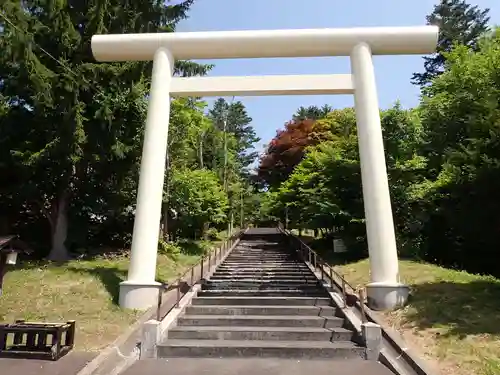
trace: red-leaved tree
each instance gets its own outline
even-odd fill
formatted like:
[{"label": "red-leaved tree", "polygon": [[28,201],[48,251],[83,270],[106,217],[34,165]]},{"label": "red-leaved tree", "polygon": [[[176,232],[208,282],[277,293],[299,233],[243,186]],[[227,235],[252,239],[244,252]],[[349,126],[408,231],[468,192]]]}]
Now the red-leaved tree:
[{"label": "red-leaved tree", "polygon": [[258,172],[259,179],[269,187],[277,187],[286,180],[296,166],[303,159],[306,147],[314,145],[327,138],[328,132],[320,123],[310,119],[291,121],[285,124],[285,130],[278,130],[276,136],[271,140],[264,155],[261,157]]}]

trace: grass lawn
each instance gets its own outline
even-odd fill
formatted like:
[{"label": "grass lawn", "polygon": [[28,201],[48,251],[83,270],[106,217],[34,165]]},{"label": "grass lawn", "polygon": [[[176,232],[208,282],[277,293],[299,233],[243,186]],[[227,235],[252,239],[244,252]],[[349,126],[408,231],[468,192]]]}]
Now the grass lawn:
[{"label": "grass lawn", "polygon": [[[36,321],[63,322],[74,319],[77,325],[76,342],[76,349],[89,351],[101,349],[109,344],[140,316],[141,312],[121,310],[117,304],[119,288],[119,283],[127,277],[128,259],[123,256],[101,257],[90,260],[71,261],[63,265],[57,265],[44,262],[23,263],[8,271],[5,277],[3,294],[0,298],[0,322],[13,322],[16,318]],[[166,281],[171,280],[182,273],[199,259],[199,254],[186,255],[182,253],[175,261],[165,255],[158,255],[157,280]]]},{"label": "grass lawn", "polygon": [[[441,370],[441,374],[452,375],[500,375],[500,280],[496,279],[443,268],[434,265],[410,261],[400,261],[401,280],[412,287],[412,295],[408,305],[403,309],[384,314],[386,322],[401,333],[406,342],[418,352],[423,354],[427,360]],[[367,260],[360,261],[336,267],[353,286],[364,286],[369,280],[369,265]]]}]

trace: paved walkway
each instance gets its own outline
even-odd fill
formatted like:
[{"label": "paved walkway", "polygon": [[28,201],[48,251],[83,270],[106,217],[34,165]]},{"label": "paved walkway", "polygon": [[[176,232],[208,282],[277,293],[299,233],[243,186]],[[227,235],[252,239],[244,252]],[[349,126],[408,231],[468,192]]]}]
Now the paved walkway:
[{"label": "paved walkway", "polygon": [[22,359],[14,359],[0,358],[0,375],[75,375],[89,362],[95,357],[97,353],[87,352],[71,352],[57,361]]},{"label": "paved walkway", "polygon": [[170,359],[146,360],[137,361],[121,375],[305,375],[309,374],[320,375],[394,375],[391,371],[379,363],[367,361],[351,360],[342,361],[308,360],[303,361],[271,358],[267,359],[257,359],[253,358],[243,359],[232,358],[224,359],[189,358],[174,358]]}]

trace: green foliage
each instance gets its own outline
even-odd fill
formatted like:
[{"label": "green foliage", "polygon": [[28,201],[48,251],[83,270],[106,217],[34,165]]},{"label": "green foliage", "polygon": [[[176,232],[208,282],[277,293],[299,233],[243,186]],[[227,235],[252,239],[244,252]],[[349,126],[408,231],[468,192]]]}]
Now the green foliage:
[{"label": "green foliage", "polygon": [[[289,227],[319,229],[323,234],[341,236],[349,247],[361,251],[366,251],[366,239],[359,158],[354,112],[352,108],[333,111],[316,124],[325,132],[325,140],[317,145],[306,148],[306,156],[295,168],[287,180],[276,190],[274,202],[274,214],[283,221],[288,217]],[[409,197],[415,184],[422,182],[426,168],[426,160],[418,152],[422,144],[423,130],[416,111],[403,109],[397,103],[393,108],[381,112],[381,119],[387,156],[387,163],[391,193],[394,205],[394,216],[402,252],[413,252],[414,242],[408,237],[415,231]]]},{"label": "green foliage", "polygon": [[[380,112],[394,220],[400,254],[477,272],[500,275],[499,267],[492,261],[497,253],[500,201],[497,193],[500,189],[500,93],[500,30],[496,30],[473,47],[458,44],[453,50],[442,54],[446,59],[445,70],[423,90],[424,95],[418,108],[405,110],[397,103],[391,108]],[[359,159],[354,114],[352,109],[334,110],[313,125],[322,131],[322,138],[318,143],[310,142],[299,150],[303,153],[298,164],[290,163],[284,181],[261,196],[261,217],[288,223],[289,228],[309,228],[323,234],[325,238],[339,236],[344,239],[351,251],[366,252],[366,240]],[[286,138],[297,144],[299,139],[312,139],[310,129],[308,137],[295,137],[286,129],[287,136],[276,141],[281,142]]]},{"label": "green foliage", "polygon": [[296,121],[307,120],[305,119],[317,120],[325,117],[334,110],[331,106],[325,104],[321,108],[313,105],[308,107],[301,106],[296,112],[293,116],[293,120]]},{"label": "green foliage", "polygon": [[216,129],[220,131],[226,130],[228,134],[232,135],[237,143],[233,146],[235,153],[235,162],[241,168],[241,172],[248,173],[247,169],[257,156],[256,152],[252,151],[254,144],[260,141],[251,125],[252,119],[248,115],[242,101],[232,101],[229,103],[223,98],[219,98],[214,104],[212,109],[209,111],[208,116],[212,121]]},{"label": "green foliage", "polygon": [[488,17],[489,9],[482,10],[477,6],[468,4],[465,0],[440,0],[439,4],[435,5],[433,12],[427,16],[427,23],[433,25],[439,26],[439,39],[436,53],[430,57],[423,57],[425,73],[415,73],[412,78],[412,83],[422,86],[427,85],[444,71],[446,60],[446,53],[451,51],[456,44],[461,45],[476,51],[478,47],[478,41],[488,29],[489,15]]},{"label": "green foliage", "polygon": [[182,248],[178,246],[178,244],[171,242],[167,242],[162,239],[159,240],[158,248],[158,252],[159,254],[168,256],[173,259],[177,259],[182,252]]},{"label": "green foliage", "polygon": [[[66,1],[48,2],[7,0],[2,3],[2,13],[9,21],[0,21],[0,123],[0,206],[0,232],[18,234],[42,254],[54,259],[65,259],[71,250],[92,247],[125,247],[130,245],[143,133],[151,72],[151,62],[96,63],[91,55],[90,40],[93,34],[119,33],[173,32],[178,22],[185,18],[194,0],[160,2],[147,0],[142,2],[88,1],[80,4]],[[240,102],[234,112],[243,115],[239,133],[233,130],[225,136],[204,112],[207,104],[197,99],[178,99],[172,101],[166,169],[165,197],[179,198],[171,189],[170,175],[172,170],[185,171],[210,168],[218,175],[224,158],[222,141],[225,137],[227,161],[231,168],[228,177],[232,184],[243,174],[239,156],[257,140],[244,107]],[[227,218],[227,196],[209,184],[220,182],[212,179],[207,185],[198,185],[201,193],[205,187],[210,193],[198,195],[199,199],[209,199],[196,210],[194,201],[184,205],[172,202],[183,210],[183,223],[172,222],[174,231],[185,223],[192,225],[199,220],[208,220],[204,225],[219,224]],[[212,65],[202,65],[189,61],[176,61],[175,74],[183,76],[204,75]],[[164,219],[169,215],[169,201],[165,198]],[[194,218],[189,220],[187,206],[194,210]],[[185,232],[192,236],[194,229]]]},{"label": "green foliage", "polygon": [[267,148],[266,152],[261,158],[258,170],[258,177],[266,185],[272,188],[276,188],[287,179],[296,167],[304,157],[306,148],[315,145],[328,138],[328,129],[323,129],[323,122],[317,122],[311,119],[293,120],[286,124],[284,130],[278,130],[276,136],[272,139]]},{"label": "green foliage", "polygon": [[447,55],[447,70],[428,89],[422,103],[421,114],[426,134],[425,154],[429,159],[429,169],[434,180],[420,188],[428,191],[423,209],[427,217],[422,229],[426,239],[422,247],[422,257],[458,267],[465,267],[473,271],[499,274],[498,268],[489,260],[496,256],[497,243],[498,213],[500,206],[497,192],[500,187],[500,79],[497,67],[500,62],[500,29],[491,36],[483,40],[478,51],[472,54],[466,47],[460,46]]},{"label": "green foliage", "polygon": [[223,190],[218,178],[214,172],[207,170],[199,170],[179,169],[172,172],[172,182],[171,194],[169,198],[170,206],[177,211],[179,216],[178,220],[186,237],[195,236],[201,237],[204,232],[204,226],[208,223],[221,223],[226,217],[226,211],[229,205],[227,196]]}]

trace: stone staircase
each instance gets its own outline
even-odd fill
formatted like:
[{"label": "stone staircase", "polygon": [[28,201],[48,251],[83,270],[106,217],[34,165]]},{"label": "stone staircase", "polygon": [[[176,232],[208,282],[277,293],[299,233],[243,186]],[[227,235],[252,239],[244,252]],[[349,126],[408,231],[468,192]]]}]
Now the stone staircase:
[{"label": "stone staircase", "polygon": [[158,349],[158,358],[185,357],[210,357],[215,358],[248,357],[299,358],[307,359],[362,358],[366,350],[354,342],[354,333],[345,327],[344,319],[337,316],[337,308],[333,305],[328,293],[307,266],[291,253],[282,242],[284,238],[278,232],[264,233],[254,230],[249,232],[216,270],[210,279],[203,283],[202,289],[178,318],[176,326],[170,329]]}]

